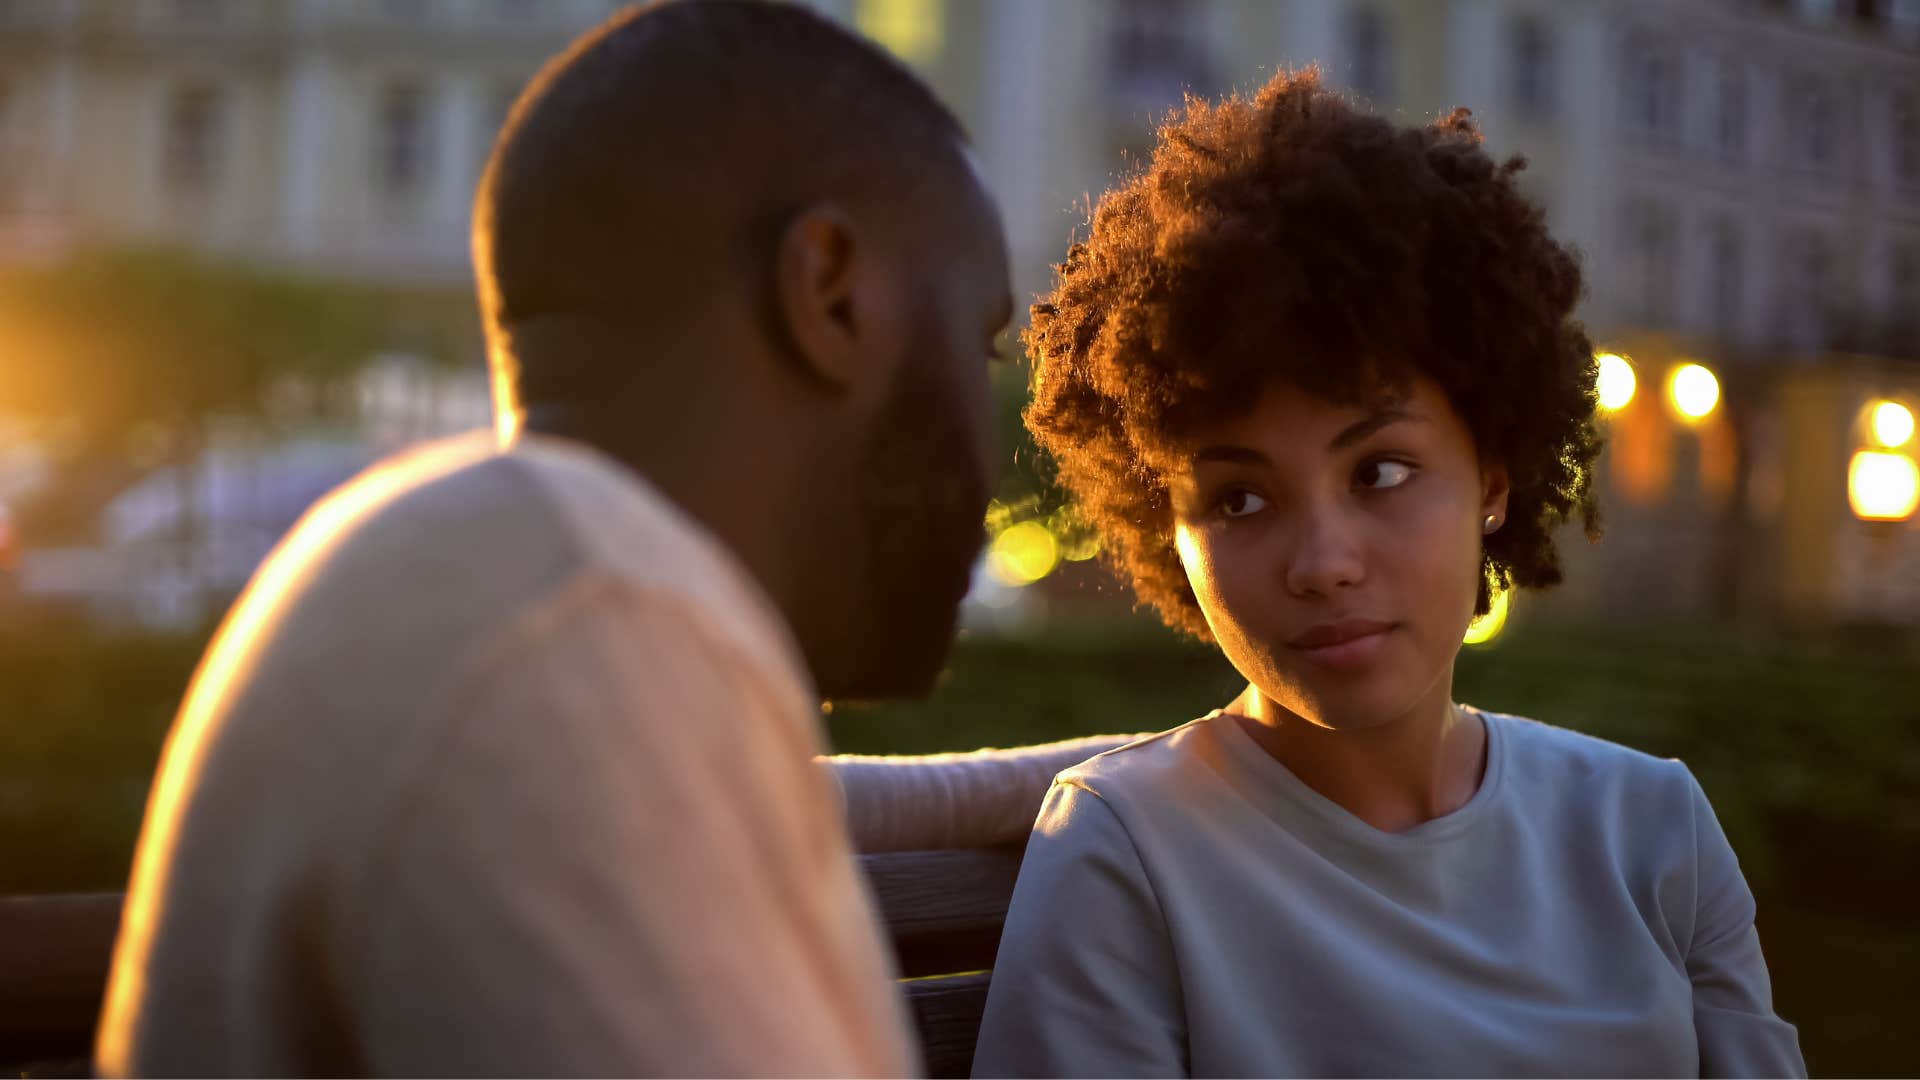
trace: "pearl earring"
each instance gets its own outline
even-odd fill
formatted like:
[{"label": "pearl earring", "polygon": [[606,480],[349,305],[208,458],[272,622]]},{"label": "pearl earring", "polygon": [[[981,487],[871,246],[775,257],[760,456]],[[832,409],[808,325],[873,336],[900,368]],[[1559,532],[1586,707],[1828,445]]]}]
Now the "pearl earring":
[{"label": "pearl earring", "polygon": [[1483,533],[1490,535],[1498,530],[1500,523],[1496,515],[1489,514],[1484,520],[1483,525]]}]

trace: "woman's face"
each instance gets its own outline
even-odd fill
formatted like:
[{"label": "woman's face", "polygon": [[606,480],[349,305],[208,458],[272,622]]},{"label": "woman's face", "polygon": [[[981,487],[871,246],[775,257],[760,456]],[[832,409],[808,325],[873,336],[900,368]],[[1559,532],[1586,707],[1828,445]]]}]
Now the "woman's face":
[{"label": "woman's face", "polygon": [[1504,523],[1508,485],[1504,467],[1482,467],[1470,433],[1436,382],[1415,377],[1404,397],[1366,406],[1336,405],[1285,383],[1273,383],[1246,414],[1207,429],[1186,448],[1179,474],[1170,477],[1178,552],[1213,636],[1236,668],[1271,702],[1310,722],[1339,731],[1387,724],[1450,699],[1453,662],[1473,613],[1480,576],[1484,519],[1491,514]]}]

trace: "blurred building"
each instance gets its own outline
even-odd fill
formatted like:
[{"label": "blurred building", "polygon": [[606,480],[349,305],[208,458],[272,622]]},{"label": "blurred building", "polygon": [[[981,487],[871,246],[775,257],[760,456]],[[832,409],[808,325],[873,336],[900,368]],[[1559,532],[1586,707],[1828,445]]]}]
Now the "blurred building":
[{"label": "blurred building", "polygon": [[51,250],[75,243],[133,238],[184,242],[225,252],[280,259],[359,278],[465,281],[467,221],[474,185],[507,107],[542,62],[617,6],[602,0],[10,0],[0,13],[0,252]]},{"label": "blurred building", "polygon": [[[473,191],[506,111],[538,66],[619,5],[603,0],[8,0],[0,3],[0,260],[54,260],[82,245],[132,243],[177,244],[392,290],[428,304],[472,296],[467,227]],[[240,426],[219,436],[187,475],[173,465],[147,474],[101,508],[97,546],[28,550],[16,577],[23,592],[75,602],[104,615],[167,625],[193,623],[244,583],[256,564],[313,500],[385,451],[488,421],[487,387],[477,351],[470,366],[451,373],[399,356],[384,357],[355,382],[358,426],[301,432],[266,443]]]},{"label": "blurred building", "polygon": [[[1920,352],[1920,0],[803,0],[863,30],[920,70],[966,122],[1006,213],[1020,295],[1038,293],[1093,201],[1150,145],[1153,126],[1183,95],[1254,87],[1279,67],[1319,63],[1331,82],[1408,121],[1467,104],[1484,123],[1492,150],[1529,157],[1524,184],[1547,205],[1554,230],[1583,250],[1591,292],[1583,313],[1603,347],[1628,355],[1641,377],[1641,396],[1617,415],[1606,479],[1612,522],[1608,545],[1575,555],[1574,583],[1556,604],[1631,614],[1781,611],[1846,617],[1860,606],[1834,594],[1861,526],[1920,567],[1920,535],[1909,524],[1865,526],[1849,509],[1845,467],[1802,477],[1794,462],[1848,458],[1858,439],[1854,415],[1882,397],[1920,405],[1911,359]],[[539,64],[619,5],[609,0],[5,0],[0,3],[0,259],[55,258],[78,243],[169,240],[348,278],[454,292],[468,290],[467,226],[472,190],[507,107]],[[1725,392],[1720,411],[1702,424],[1677,418],[1663,400],[1665,379],[1684,360],[1710,367]],[[1817,370],[1832,404],[1819,423],[1797,403]]]},{"label": "blurred building", "polygon": [[[1484,120],[1493,148],[1529,156],[1528,186],[1549,205],[1556,230],[1588,252],[1594,293],[1586,317],[1602,335],[1650,327],[1800,353],[1914,332],[1920,284],[1920,0],[1048,0],[809,0],[873,34],[923,71],[968,123],[1005,205],[1022,281],[1037,290],[1085,208],[1149,142],[1153,123],[1188,90],[1205,94],[1254,85],[1280,66],[1320,63],[1333,83],[1410,120],[1466,103]],[[466,280],[466,225],[473,187],[507,107],[540,63],[619,5],[609,0],[12,0],[0,6],[0,258],[100,239],[152,238],[286,260],[358,277]]]},{"label": "blurred building", "polygon": [[[1546,205],[1553,231],[1582,251],[1590,291],[1581,313],[1601,346],[1629,357],[1640,391],[1612,412],[1602,479],[1608,542],[1596,548],[1568,538],[1569,583],[1543,606],[1578,616],[1920,621],[1920,534],[1911,521],[1863,521],[1850,496],[1852,454],[1862,450],[1910,457],[1910,448],[1878,446],[1857,419],[1881,401],[1920,404],[1920,0],[1057,0],[1044,4],[942,0],[843,0],[829,4],[922,68],[971,126],[1006,209],[1021,291],[1039,291],[1089,206],[1150,144],[1152,125],[1188,91],[1205,94],[1256,86],[1278,68],[1318,63],[1330,82],[1408,122],[1466,104],[1481,120],[1492,152],[1527,156],[1523,185]],[[1719,398],[1704,416],[1686,416],[1673,401],[1669,381],[1687,363],[1712,372]]]}]

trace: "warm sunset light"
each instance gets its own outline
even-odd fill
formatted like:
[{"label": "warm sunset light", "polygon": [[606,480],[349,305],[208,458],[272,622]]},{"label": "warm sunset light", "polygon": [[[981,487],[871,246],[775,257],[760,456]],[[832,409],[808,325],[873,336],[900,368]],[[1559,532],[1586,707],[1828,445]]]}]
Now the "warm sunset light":
[{"label": "warm sunset light", "polygon": [[1061,555],[1058,543],[1050,530],[1035,520],[1013,525],[1001,531],[991,544],[988,555],[988,570],[995,580],[1006,586],[1021,587],[1033,584],[1050,574],[1059,564]]},{"label": "warm sunset light", "polygon": [[1669,394],[1675,408],[1688,421],[1698,421],[1704,419],[1714,411],[1720,399],[1720,388],[1717,378],[1711,370],[1699,364],[1689,363],[1678,367],[1672,375],[1669,387]]},{"label": "warm sunset light", "polygon": [[909,63],[926,63],[936,58],[940,52],[945,25],[942,0],[858,0],[855,9],[855,23],[862,31]]},{"label": "warm sunset light", "polygon": [[1491,641],[1501,633],[1507,621],[1511,605],[1511,589],[1496,589],[1492,595],[1489,611],[1486,615],[1477,617],[1470,623],[1463,640],[1466,645],[1480,645]]},{"label": "warm sunset light", "polygon": [[1898,452],[1863,450],[1853,456],[1849,471],[1848,490],[1850,504],[1856,516],[1868,521],[1903,521],[1912,517],[1920,503],[1920,468],[1910,456]]},{"label": "warm sunset light", "polygon": [[1102,549],[1102,543],[1098,533],[1084,525],[1071,508],[1063,508],[1047,519],[1047,525],[1058,545],[1061,560],[1069,562],[1080,562],[1096,558]]},{"label": "warm sunset light", "polygon": [[1102,549],[1102,544],[1098,535],[1088,531],[1084,531],[1071,539],[1060,540],[1060,554],[1063,561],[1076,562],[1086,561],[1097,557]]},{"label": "warm sunset light", "polygon": [[1637,389],[1637,378],[1631,365],[1626,359],[1616,354],[1606,353],[1598,356],[1598,378],[1597,383],[1600,408],[1606,411],[1616,411],[1623,408],[1631,402]]},{"label": "warm sunset light", "polygon": [[1901,403],[1886,399],[1872,406],[1870,423],[1874,439],[1880,446],[1890,449],[1905,446],[1913,437],[1915,430],[1915,419],[1910,409]]}]

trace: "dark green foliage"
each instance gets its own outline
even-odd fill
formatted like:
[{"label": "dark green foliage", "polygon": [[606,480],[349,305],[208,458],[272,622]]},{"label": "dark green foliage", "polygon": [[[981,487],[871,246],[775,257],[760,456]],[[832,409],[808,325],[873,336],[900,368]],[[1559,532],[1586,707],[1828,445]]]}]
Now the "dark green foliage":
[{"label": "dark green foliage", "polygon": [[154,248],[89,250],[58,266],[11,268],[0,281],[0,314],[5,316],[10,375],[0,395],[0,415],[85,447],[111,449],[149,424],[171,429],[221,415],[251,415],[278,380],[293,378],[321,382],[355,370],[385,343],[384,315],[369,292],[176,250]]},{"label": "dark green foliage", "polygon": [[[1716,628],[1565,628],[1522,624],[1491,648],[1466,651],[1456,679],[1461,700],[1554,722],[1688,762],[1702,780],[1761,898],[1761,922],[1782,1014],[1798,1024],[1815,1071],[1890,1075],[1912,1067],[1904,1047],[1909,973],[1920,961],[1920,933],[1908,909],[1920,880],[1920,714],[1913,696],[1920,645],[1886,635],[1744,636]],[[0,625],[0,893],[123,887],[150,777],[167,727],[206,639],[113,633],[75,622]],[[925,752],[1041,741],[1083,734],[1153,730],[1183,722],[1229,700],[1240,688],[1234,673],[1210,649],[1180,640],[1141,614],[1029,641],[976,637],[960,642],[946,683],[927,703],[836,707],[828,720],[838,750],[853,752]]]},{"label": "dark green foliage", "polygon": [[150,779],[175,710],[203,647],[204,635],[165,636],[101,630],[78,620],[0,621],[0,853],[0,894],[123,888]]}]

